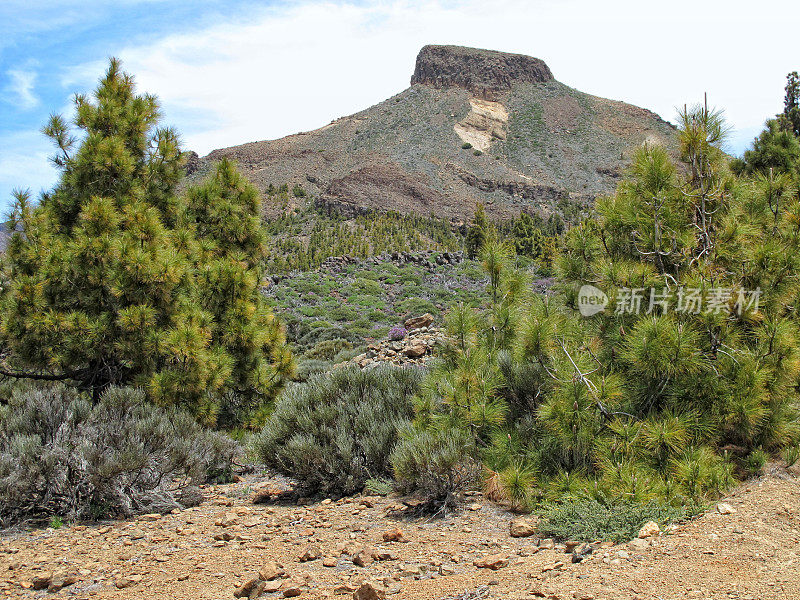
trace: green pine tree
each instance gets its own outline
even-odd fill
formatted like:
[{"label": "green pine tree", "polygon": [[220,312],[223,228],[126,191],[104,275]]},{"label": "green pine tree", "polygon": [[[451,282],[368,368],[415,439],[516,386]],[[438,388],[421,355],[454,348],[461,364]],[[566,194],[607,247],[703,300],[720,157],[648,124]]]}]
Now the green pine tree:
[{"label": "green pine tree", "polygon": [[0,315],[3,357],[0,373],[8,377],[68,381],[97,397],[109,385],[145,386],[151,398],[163,404],[187,404],[203,421],[214,424],[222,396],[232,391],[251,397],[270,398],[292,367],[280,330],[257,296],[264,239],[258,225],[256,195],[241,182],[230,164],[221,165],[214,180],[202,188],[212,205],[199,208],[197,191],[188,202],[176,193],[184,170],[176,132],[158,127],[159,111],[156,97],[136,94],[133,78],[122,71],[114,58],[92,98],[77,95],[75,124],[80,134],[80,143],[63,118],[53,115],[44,130],[59,150],[53,161],[61,171],[58,185],[33,208],[28,193],[18,192],[12,218],[14,232],[3,265],[5,277]]},{"label": "green pine tree", "polygon": [[201,293],[201,306],[213,316],[211,331],[211,346],[228,357],[231,367],[230,374],[220,385],[223,413],[220,421],[226,425],[244,422],[258,426],[259,415],[255,410],[274,396],[293,372],[294,363],[281,326],[265,302],[259,290],[266,256],[265,236],[259,212],[259,199],[257,190],[241,176],[232,163],[226,159],[219,163],[210,178],[200,186],[190,188],[186,195],[185,225],[193,229],[199,241],[198,268],[200,290],[214,293]]},{"label": "green pine tree", "polygon": [[466,249],[468,257],[472,259],[476,258],[489,236],[489,224],[483,204],[479,202],[476,206],[475,214],[467,232],[466,239]]}]

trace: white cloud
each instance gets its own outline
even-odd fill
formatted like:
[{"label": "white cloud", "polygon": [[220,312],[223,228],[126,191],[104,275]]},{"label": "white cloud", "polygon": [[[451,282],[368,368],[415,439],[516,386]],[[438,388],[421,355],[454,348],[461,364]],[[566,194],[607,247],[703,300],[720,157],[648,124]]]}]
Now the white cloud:
[{"label": "white cloud", "polygon": [[7,102],[23,110],[27,110],[37,107],[40,101],[38,97],[34,94],[34,88],[37,76],[36,72],[29,70],[13,69],[6,72],[9,81],[4,90],[6,94],[11,96],[4,98]]},{"label": "white cloud", "polygon": [[[766,0],[754,6],[752,2],[676,0],[668,7],[629,0],[613,2],[575,1],[471,0],[457,3],[388,0],[361,4],[310,2],[269,9],[252,9],[204,29],[166,37],[147,45],[116,50],[143,88],[160,95],[169,121],[185,133],[186,146],[203,153],[218,147],[277,137],[323,125],[334,118],[360,110],[406,88],[418,49],[426,43],[451,43],[525,53],[545,59],[558,79],[581,90],[645,106],[672,120],[677,106],[701,99],[705,91],[713,104],[724,107],[736,128],[754,128],[780,109],[784,73],[798,67],[789,60],[795,50],[791,36],[772,36],[774,14],[800,13],[793,1]],[[96,79],[102,68],[95,64],[71,71],[78,80]],[[734,42],[744,49],[733,57]]]}]

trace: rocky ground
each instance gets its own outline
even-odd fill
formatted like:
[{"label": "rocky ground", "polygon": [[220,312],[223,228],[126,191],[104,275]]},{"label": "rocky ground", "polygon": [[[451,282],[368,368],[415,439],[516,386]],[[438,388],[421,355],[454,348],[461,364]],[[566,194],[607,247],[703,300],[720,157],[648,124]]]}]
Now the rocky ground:
[{"label": "rocky ground", "polygon": [[528,535],[530,522],[512,523],[516,516],[476,495],[468,498],[463,512],[445,519],[431,521],[398,517],[396,511],[404,505],[396,498],[359,497],[302,505],[252,504],[257,489],[273,491],[274,482],[252,477],[238,483],[207,488],[208,499],[200,506],[166,515],[145,515],[134,520],[5,533],[0,540],[0,598],[77,598],[218,599],[241,597],[284,598],[391,598],[421,600],[457,600],[545,598],[555,599],[800,599],[800,478],[776,466],[763,478],[747,482],[721,501],[730,506],[713,505],[705,515],[664,533],[616,546],[598,543],[582,562],[574,563],[562,544],[510,534]]}]

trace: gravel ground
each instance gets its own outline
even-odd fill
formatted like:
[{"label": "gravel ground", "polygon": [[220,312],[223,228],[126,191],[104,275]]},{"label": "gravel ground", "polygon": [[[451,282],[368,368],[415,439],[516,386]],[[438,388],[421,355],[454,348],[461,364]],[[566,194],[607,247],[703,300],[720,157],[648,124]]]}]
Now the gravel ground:
[{"label": "gravel ground", "polygon": [[[456,600],[544,598],[557,599],[800,599],[800,480],[795,473],[774,466],[762,479],[747,481],[723,500],[736,510],[731,514],[720,514],[714,507],[705,515],[655,538],[617,546],[599,545],[583,563],[572,564],[562,546],[540,549],[536,538],[510,538],[508,525],[515,515],[479,497],[468,498],[463,513],[434,522],[393,518],[393,511],[401,506],[396,498],[358,497],[299,506],[251,504],[252,493],[259,487],[276,485],[250,478],[233,485],[209,487],[203,505],[172,514],[84,526],[6,533],[0,537],[0,597],[25,598],[227,599],[272,560],[283,566],[285,576],[267,582],[263,598],[279,598],[299,592],[299,598],[350,598],[364,579],[386,589],[388,598],[423,600]],[[494,554],[501,567],[495,570],[475,567],[472,562]],[[49,582],[76,580],[59,591],[33,590]],[[384,533],[400,527],[405,541],[384,541]],[[301,562],[300,555],[314,556],[317,549],[321,557]],[[366,562],[356,559],[366,546]]]}]

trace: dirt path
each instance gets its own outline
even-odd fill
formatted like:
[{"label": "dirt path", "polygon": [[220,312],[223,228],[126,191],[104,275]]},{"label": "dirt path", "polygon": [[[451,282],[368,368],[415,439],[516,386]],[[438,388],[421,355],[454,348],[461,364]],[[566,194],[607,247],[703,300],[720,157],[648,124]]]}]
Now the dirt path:
[{"label": "dirt path", "polygon": [[[483,500],[475,499],[461,515],[433,523],[392,520],[385,515],[397,501],[376,497],[347,499],[301,507],[250,505],[251,482],[213,488],[210,499],[201,506],[170,515],[90,526],[33,531],[0,537],[0,597],[167,599],[231,599],[237,586],[256,575],[265,564],[274,560],[285,567],[286,576],[267,583],[267,590],[280,585],[278,592],[266,592],[261,598],[280,598],[298,591],[300,598],[349,598],[364,578],[381,583],[389,591],[387,598],[426,600],[456,598],[512,600],[525,598],[578,599],[800,599],[800,479],[777,468],[765,478],[748,482],[724,500],[736,509],[734,514],[721,515],[715,510],[647,543],[598,548],[585,562],[573,565],[561,547],[539,549],[534,538],[510,538],[508,525],[513,515]],[[58,592],[36,591],[31,588],[46,581],[48,573],[71,575],[76,581]],[[509,563],[495,571],[474,566],[473,560],[496,554]],[[395,527],[401,527],[407,542],[384,542],[382,533]],[[365,545],[374,548],[374,562],[368,552],[362,568],[351,561]],[[308,547],[321,549],[321,558],[299,562]]]}]

